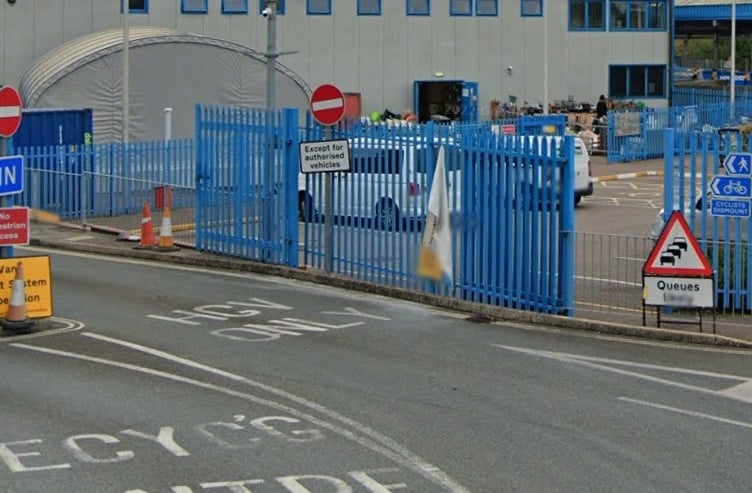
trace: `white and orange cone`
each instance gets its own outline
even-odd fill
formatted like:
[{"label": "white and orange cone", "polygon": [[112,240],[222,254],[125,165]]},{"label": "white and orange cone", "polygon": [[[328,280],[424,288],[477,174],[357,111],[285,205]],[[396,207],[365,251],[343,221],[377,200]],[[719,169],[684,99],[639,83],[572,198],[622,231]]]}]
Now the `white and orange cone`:
[{"label": "white and orange cone", "polygon": [[139,244],[136,248],[150,248],[157,244],[157,240],[154,232],[150,209],[148,203],[148,201],[144,200],[142,209],[141,230],[141,234]]},{"label": "white and orange cone", "polygon": [[25,289],[25,283],[23,267],[23,263],[19,261],[16,266],[15,276],[12,286],[12,290],[7,313],[0,321],[0,325],[3,329],[10,330],[27,330],[31,328],[36,324],[27,317]]},{"label": "white and orange cone", "polygon": [[163,213],[162,226],[161,226],[157,249],[161,251],[175,251],[180,250],[174,244],[171,222],[171,208],[166,203]]}]

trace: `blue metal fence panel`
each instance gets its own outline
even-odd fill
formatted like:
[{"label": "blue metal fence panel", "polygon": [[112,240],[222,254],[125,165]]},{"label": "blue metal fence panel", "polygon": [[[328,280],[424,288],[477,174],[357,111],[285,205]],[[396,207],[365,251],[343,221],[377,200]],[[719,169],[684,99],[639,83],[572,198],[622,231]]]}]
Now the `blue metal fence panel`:
[{"label": "blue metal fence panel", "polygon": [[125,215],[141,213],[144,199],[155,206],[158,198],[156,194],[160,187],[169,187],[172,191],[174,207],[190,207],[193,203],[195,173],[193,139],[121,143],[74,146],[64,145],[26,147],[15,148],[13,152],[23,155],[25,159],[24,169],[27,186],[18,201],[22,204],[56,213],[67,219],[80,219],[84,217]]},{"label": "blue metal fence panel", "polygon": [[[462,299],[548,313],[571,314],[573,303],[573,240],[574,196],[562,190],[573,190],[573,143],[571,137],[534,137],[497,135],[490,127],[462,126],[460,132],[447,132],[448,125],[361,126],[356,133],[340,127],[333,130],[333,137],[349,139],[353,171],[332,175],[333,210],[325,209],[325,175],[309,173],[300,179],[299,217],[306,222],[304,237],[304,264],[326,270],[327,244],[333,249],[332,272],[361,280],[403,288],[458,297]],[[445,149],[449,207],[452,216],[453,286],[422,279],[415,272],[423,238],[423,224],[440,146]],[[319,140],[324,132],[314,125],[304,136],[304,140]],[[332,238],[327,238],[327,223],[333,223]]]},{"label": "blue metal fence panel", "polygon": [[[712,177],[726,174],[721,165],[719,153],[720,136],[716,133],[693,132],[682,138],[677,138],[675,128],[665,130],[666,149],[673,147],[674,152],[666,155],[664,162],[664,221],[672,210],[683,211],[684,216],[716,273],[716,306],[729,310],[752,310],[752,231],[749,218],[719,217],[711,215],[710,206]],[[752,149],[752,142],[748,139],[739,151]]]},{"label": "blue metal fence panel", "polygon": [[298,266],[297,248],[298,240],[296,197],[297,193],[298,151],[297,110],[291,109],[267,112],[259,109],[196,105],[197,172],[196,233],[196,248],[204,251],[293,266]]}]

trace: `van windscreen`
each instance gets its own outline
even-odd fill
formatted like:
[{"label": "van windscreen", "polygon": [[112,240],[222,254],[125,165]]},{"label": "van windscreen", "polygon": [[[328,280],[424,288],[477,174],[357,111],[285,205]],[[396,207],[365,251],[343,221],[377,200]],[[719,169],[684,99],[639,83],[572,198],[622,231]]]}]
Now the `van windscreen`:
[{"label": "van windscreen", "polygon": [[397,149],[362,148],[354,147],[351,150],[351,173],[368,173],[399,174],[404,160],[404,151]]}]

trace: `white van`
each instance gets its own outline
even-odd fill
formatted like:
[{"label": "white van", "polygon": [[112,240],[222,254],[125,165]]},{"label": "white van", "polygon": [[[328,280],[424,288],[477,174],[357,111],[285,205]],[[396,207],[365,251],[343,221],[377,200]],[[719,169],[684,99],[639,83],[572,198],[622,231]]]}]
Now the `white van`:
[{"label": "white van", "polygon": [[[400,229],[404,226],[423,220],[428,202],[431,181],[427,173],[434,171],[440,144],[427,144],[416,138],[397,140],[360,137],[350,140],[351,171],[332,173],[334,212],[338,217],[359,218],[369,221],[375,226],[388,230]],[[299,173],[299,219],[309,221],[318,217],[322,210],[325,195],[323,175],[310,180],[306,187],[306,175]],[[459,210],[460,198],[460,154],[448,143],[445,147],[448,198],[450,211]],[[432,155],[434,160],[430,166],[425,161],[426,155]],[[426,152],[426,145],[432,145],[433,153]]]},{"label": "white van", "polygon": [[[594,189],[591,170],[591,159],[585,143],[580,137],[572,136],[574,140],[574,199],[575,205],[579,204],[583,197],[592,195]],[[563,137],[557,136],[535,135],[537,136],[503,136],[504,139],[515,139],[513,148],[534,149],[543,154],[549,153],[554,145],[560,155],[563,144]],[[542,185],[539,173],[538,186]]]}]

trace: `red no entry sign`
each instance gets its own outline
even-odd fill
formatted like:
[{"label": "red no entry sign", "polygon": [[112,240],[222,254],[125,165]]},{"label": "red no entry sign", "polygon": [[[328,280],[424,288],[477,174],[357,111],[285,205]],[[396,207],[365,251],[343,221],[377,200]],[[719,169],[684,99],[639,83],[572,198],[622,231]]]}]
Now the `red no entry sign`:
[{"label": "red no entry sign", "polygon": [[22,116],[22,104],[20,95],[16,89],[10,86],[5,86],[0,89],[0,137],[8,138],[15,134],[20,125]]},{"label": "red no entry sign", "polygon": [[333,85],[329,84],[325,84],[316,88],[313,92],[310,100],[310,104],[312,115],[317,122],[323,125],[331,126],[339,122],[344,115],[345,111],[345,105],[344,96],[340,89]]}]

